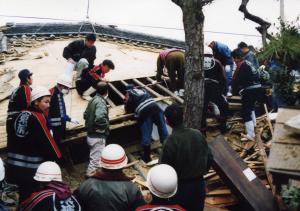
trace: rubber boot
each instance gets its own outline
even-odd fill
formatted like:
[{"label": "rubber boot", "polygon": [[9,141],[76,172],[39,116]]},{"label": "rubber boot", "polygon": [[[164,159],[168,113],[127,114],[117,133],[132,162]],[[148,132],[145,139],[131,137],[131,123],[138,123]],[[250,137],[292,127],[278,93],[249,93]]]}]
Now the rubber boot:
[{"label": "rubber boot", "polygon": [[149,146],[143,146],[144,153],[142,157],[142,160],[146,163],[150,162],[151,160],[150,154],[151,150],[150,144]]},{"label": "rubber boot", "polygon": [[251,116],[254,126],[255,128],[256,126],[256,118],[255,111],[252,111]]},{"label": "rubber boot", "polygon": [[97,90],[92,87],[89,88],[89,89],[85,91],[81,97],[82,97],[82,99],[89,101],[93,98],[90,96],[90,95],[94,93],[94,92]]},{"label": "rubber boot", "polygon": [[246,131],[248,136],[252,138],[255,138],[255,130],[253,121],[251,120],[252,121],[245,122]]}]

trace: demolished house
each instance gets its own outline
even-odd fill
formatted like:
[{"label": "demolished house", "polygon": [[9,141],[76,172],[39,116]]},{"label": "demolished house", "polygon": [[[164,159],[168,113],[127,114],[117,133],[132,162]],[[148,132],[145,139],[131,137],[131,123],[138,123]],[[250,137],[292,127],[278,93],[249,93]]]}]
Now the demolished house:
[{"label": "demolished house", "polygon": [[[59,23],[13,24],[0,28],[0,102],[1,106],[0,117],[0,150],[5,153],[6,141],[6,132],[5,125],[7,112],[8,98],[12,91],[17,86],[16,71],[25,67],[33,71],[35,84],[50,87],[56,83],[57,76],[63,72],[67,64],[62,55],[63,48],[71,41],[92,32],[97,34],[96,46],[98,50],[95,64],[99,63],[105,59],[110,59],[115,63],[116,69],[111,72],[107,78],[109,82],[109,95],[107,102],[109,109],[110,128],[112,132],[109,143],[118,143],[125,147],[130,163],[124,171],[129,175],[136,178],[132,181],[138,184],[143,193],[147,194],[147,188],[145,182],[147,172],[150,167],[140,160],[141,148],[138,142],[140,134],[138,132],[133,114],[125,114],[123,102],[125,87],[129,83],[145,88],[162,107],[175,102],[183,104],[184,100],[171,92],[165,83],[152,85],[153,80],[155,80],[156,60],[160,50],[166,48],[174,48],[184,49],[184,42],[121,30],[114,26],[105,26],[84,22],[68,24]],[[272,135],[274,140],[281,129],[277,125],[273,136],[273,127],[267,109],[257,107],[257,111],[261,116],[257,118],[259,130],[257,140],[240,141],[240,135],[244,129],[239,112],[241,106],[240,97],[232,97],[228,99],[232,116],[229,120],[232,129],[222,137],[216,129],[218,122],[211,116],[208,122],[209,127],[208,136],[209,144],[214,156],[213,167],[205,177],[207,187],[206,194],[206,210],[277,210],[276,198],[278,194],[266,168],[266,154],[271,150],[270,162],[267,167],[273,172],[291,171],[295,176],[299,176],[299,155],[293,157],[295,164],[290,164],[288,170],[283,163],[278,170],[276,159],[279,149],[272,149]],[[70,93],[65,97],[67,112],[70,116],[80,121],[79,125],[67,125],[67,136],[63,143],[68,153],[68,163],[64,171],[65,180],[75,189],[83,179],[85,162],[88,158],[88,150],[85,141],[86,133],[82,114],[88,103],[81,99],[73,87]],[[152,144],[152,156],[154,160],[158,158],[161,145],[157,140]],[[292,141],[293,147],[299,147],[298,141]],[[153,131],[153,140],[157,139],[157,133]],[[279,144],[276,140],[276,146],[284,143],[285,138]]]}]

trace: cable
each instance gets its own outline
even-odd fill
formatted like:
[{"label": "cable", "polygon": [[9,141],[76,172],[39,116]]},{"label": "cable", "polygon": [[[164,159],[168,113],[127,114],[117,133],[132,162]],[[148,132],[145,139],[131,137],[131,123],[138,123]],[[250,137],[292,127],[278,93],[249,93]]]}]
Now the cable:
[{"label": "cable", "polygon": [[68,21],[81,21],[79,20],[71,19],[67,19],[51,18],[43,17],[27,16],[22,16],[6,15],[0,14],[0,17],[4,17],[19,18],[32,19],[36,19],[49,20],[53,20]]}]

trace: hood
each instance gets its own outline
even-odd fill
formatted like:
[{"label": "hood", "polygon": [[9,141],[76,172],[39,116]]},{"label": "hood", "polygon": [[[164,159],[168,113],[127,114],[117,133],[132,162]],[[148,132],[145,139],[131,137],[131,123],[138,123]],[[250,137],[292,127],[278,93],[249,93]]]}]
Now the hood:
[{"label": "hood", "polygon": [[65,199],[69,198],[72,194],[72,193],[68,185],[62,182],[54,181],[51,182],[45,187],[48,188],[54,191],[60,200],[61,199]]}]

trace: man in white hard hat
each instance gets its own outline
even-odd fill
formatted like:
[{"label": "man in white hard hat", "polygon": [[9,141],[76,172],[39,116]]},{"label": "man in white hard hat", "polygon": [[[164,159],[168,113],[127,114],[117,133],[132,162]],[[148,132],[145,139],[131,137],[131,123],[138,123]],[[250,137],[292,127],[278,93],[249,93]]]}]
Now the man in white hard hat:
[{"label": "man in white hard hat", "polygon": [[172,201],[172,197],[176,194],[178,185],[177,183],[178,181],[177,174],[174,168],[166,164],[160,164],[150,169],[147,176],[147,185],[149,189],[152,194],[152,200],[150,204],[144,205],[137,208],[136,211],[150,211],[159,210],[180,211],[186,211],[180,205],[176,204]]},{"label": "man in white hard hat", "polygon": [[67,115],[65,103],[64,99],[64,95],[68,94],[70,89],[71,87],[72,89],[72,80],[66,75],[61,75],[58,80],[56,86],[55,86],[49,90],[52,95],[51,98],[48,119],[47,117],[49,129],[50,128],[52,130],[55,141],[59,144],[61,144],[62,139],[65,138],[66,124],[66,122],[71,122],[75,124],[79,124],[80,123],[76,120]]},{"label": "man in white hard hat", "polygon": [[128,160],[124,150],[120,145],[114,144],[110,144],[104,148],[102,153],[100,162],[101,168],[96,171],[93,176],[82,183],[76,193],[77,198],[78,198],[83,210],[96,211],[100,210],[105,211],[132,211],[145,203],[141,193],[135,184],[131,182],[131,178],[127,177],[122,170],[126,165]]},{"label": "man in white hard hat", "polygon": [[17,184],[19,187],[20,201],[22,201],[30,195],[35,189],[37,187],[33,177],[39,165],[46,160],[57,160],[61,158],[61,153],[47,126],[46,116],[49,110],[51,94],[47,88],[43,87],[34,87],[31,93],[31,107],[27,110],[18,112],[8,115],[6,127],[7,131],[7,178],[10,183]]},{"label": "man in white hard hat", "polygon": [[54,162],[47,161],[41,164],[38,168],[33,179],[39,183],[39,188],[37,192],[32,193],[30,197],[23,202],[19,207],[19,211],[80,211],[81,207],[76,198],[73,196],[69,186],[62,181],[62,176],[60,167]]}]

